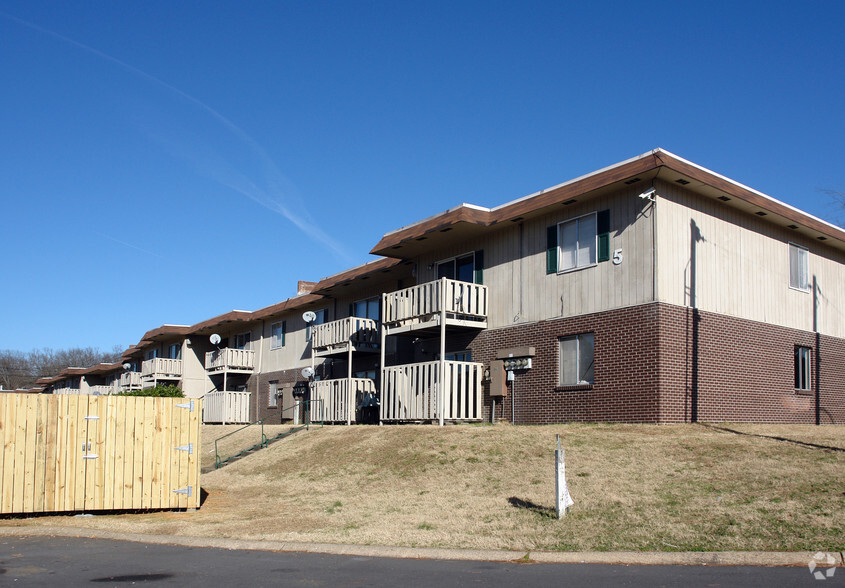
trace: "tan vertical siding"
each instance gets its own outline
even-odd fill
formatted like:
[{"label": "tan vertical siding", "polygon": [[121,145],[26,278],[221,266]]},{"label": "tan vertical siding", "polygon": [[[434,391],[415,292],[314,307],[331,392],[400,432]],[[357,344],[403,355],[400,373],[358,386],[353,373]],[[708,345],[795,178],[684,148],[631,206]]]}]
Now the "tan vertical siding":
[{"label": "tan vertical siding", "polygon": [[[501,228],[482,237],[468,240],[452,248],[437,251],[420,257],[418,267],[419,283],[436,279],[435,266],[437,261],[477,250],[485,250],[484,283],[489,287],[490,313],[488,321],[489,328],[603,311],[652,301],[653,292],[652,223],[648,201],[636,197],[644,188],[630,189],[567,206],[561,206],[555,213],[523,222],[520,248],[520,224],[508,222]],[[561,274],[546,274],[546,227],[577,217],[606,209],[610,210],[611,226],[610,252],[622,248],[623,262],[618,266],[607,260],[595,266]]]},{"label": "tan vertical siding", "polygon": [[[762,217],[740,211],[717,200],[701,197],[673,184],[659,183],[658,188],[658,291],[660,300],[679,305],[690,305],[694,293],[696,306],[704,310],[807,331],[813,330],[814,293],[790,289],[788,249],[790,241],[809,250],[810,281],[815,277],[819,286],[819,328],[822,333],[845,338],[845,318],[842,305],[845,294],[845,255],[797,232],[774,224]],[[691,238],[694,226],[700,231],[700,239],[695,242],[695,276],[691,276],[693,245]]]}]

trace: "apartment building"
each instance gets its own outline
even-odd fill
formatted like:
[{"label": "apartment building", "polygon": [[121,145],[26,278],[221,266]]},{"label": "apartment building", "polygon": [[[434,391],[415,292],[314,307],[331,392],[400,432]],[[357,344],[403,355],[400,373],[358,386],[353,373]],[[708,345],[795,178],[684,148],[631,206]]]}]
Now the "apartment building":
[{"label": "apartment building", "polygon": [[845,419],[845,231],[664,150],[659,149],[491,209],[466,203],[384,235],[371,251],[379,259],[302,287],[293,298],[257,311],[234,311],[192,326],[164,326],[149,332],[125,357],[140,366],[140,383],[175,381],[191,396],[246,394],[249,409],[238,419],[298,419],[302,410],[286,412],[299,399],[312,399],[311,413],[330,423],[508,421],[520,424],[573,421],[670,422],[721,421],[840,423]]}]

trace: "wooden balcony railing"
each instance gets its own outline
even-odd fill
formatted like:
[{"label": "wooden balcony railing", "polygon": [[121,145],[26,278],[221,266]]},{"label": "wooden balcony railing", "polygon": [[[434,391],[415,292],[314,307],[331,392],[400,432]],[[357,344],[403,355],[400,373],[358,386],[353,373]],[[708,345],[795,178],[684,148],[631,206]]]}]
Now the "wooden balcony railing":
[{"label": "wooden balcony railing", "polygon": [[312,344],[315,349],[324,349],[334,347],[349,342],[356,346],[365,345],[377,346],[379,341],[377,322],[371,319],[353,317],[349,317],[327,323],[312,326]]},{"label": "wooden balcony railing", "polygon": [[112,394],[117,391],[113,386],[103,385],[93,385],[89,387],[89,394],[96,395],[107,395]]},{"label": "wooden balcony railing", "polygon": [[77,387],[73,387],[63,386],[61,387],[54,387],[52,391],[54,395],[55,394],[68,394],[79,395],[81,390]]},{"label": "wooden balcony railing", "polygon": [[205,394],[203,405],[203,423],[240,424],[250,422],[250,392],[224,391],[215,391]]},{"label": "wooden balcony railing", "polygon": [[210,351],[206,353],[205,360],[205,369],[210,372],[225,371],[231,371],[250,372],[255,370],[255,352],[251,350],[227,348]]},{"label": "wooden balcony railing", "polygon": [[122,391],[141,388],[141,372],[125,371],[120,374],[119,386]]},{"label": "wooden balcony railing", "polygon": [[[311,420],[314,421],[351,423],[356,421],[356,409],[366,395],[373,396],[377,394],[374,381],[366,378],[344,378],[340,379],[315,381],[311,383]],[[316,400],[321,400],[321,402],[312,402]]]},{"label": "wooden balcony railing", "polygon": [[470,362],[450,361],[444,362],[445,376],[443,383],[442,406],[439,386],[441,365],[440,361],[428,362],[387,367],[383,369],[381,391],[381,421],[453,420],[480,420],[482,416],[482,380],[483,364]]},{"label": "wooden balcony railing", "polygon": [[141,368],[141,377],[144,379],[177,379],[182,377],[182,360],[165,358],[153,358],[143,362]]},{"label": "wooden balcony railing", "polygon": [[384,298],[383,317],[385,324],[398,324],[413,320],[424,320],[443,311],[457,318],[481,321],[486,320],[488,311],[488,292],[486,286],[442,278],[440,280],[429,282],[387,294]]}]

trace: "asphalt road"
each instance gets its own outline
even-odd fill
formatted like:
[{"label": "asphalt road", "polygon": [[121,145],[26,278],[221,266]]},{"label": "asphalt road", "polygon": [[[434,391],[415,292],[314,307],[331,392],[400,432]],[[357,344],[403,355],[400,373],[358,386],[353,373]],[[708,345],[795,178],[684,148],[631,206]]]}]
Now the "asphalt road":
[{"label": "asphalt road", "polygon": [[445,588],[471,585],[498,586],[680,586],[687,588],[699,586],[735,586],[752,587],[845,586],[845,570],[838,570],[840,575],[823,581],[815,580],[807,567],[689,566],[633,566],[582,564],[525,564],[494,562],[402,559],[185,547],[99,539],[55,537],[0,537],[0,586],[129,586],[141,584],[164,586],[220,586],[253,587],[266,586],[319,587],[396,586]]}]

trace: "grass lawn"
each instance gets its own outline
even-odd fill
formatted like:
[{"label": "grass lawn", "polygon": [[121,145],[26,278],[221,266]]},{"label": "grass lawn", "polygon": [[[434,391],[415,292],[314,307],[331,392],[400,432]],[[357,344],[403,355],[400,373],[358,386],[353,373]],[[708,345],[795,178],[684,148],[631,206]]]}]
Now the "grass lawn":
[{"label": "grass lawn", "polygon": [[[570,424],[532,427],[502,425],[422,426],[341,426],[314,428],[202,477],[202,487],[209,494],[200,510],[192,513],[167,512],[76,517],[51,517],[6,521],[16,525],[82,525],[128,532],[317,542],[530,550],[601,550],[694,551],[755,550],[788,551],[845,551],[845,426],[729,425],[652,425]],[[562,521],[554,516],[554,453],[556,433],[566,451],[567,477],[575,505]],[[203,427],[203,462],[213,466],[213,441],[225,431],[218,426]]]}]

